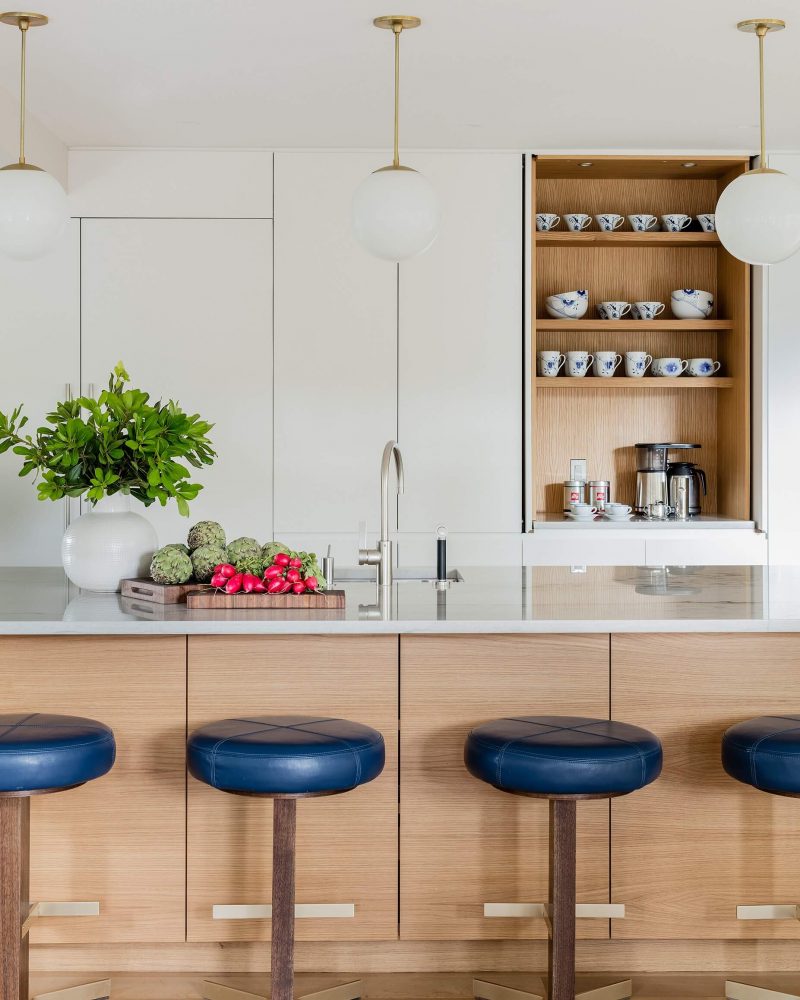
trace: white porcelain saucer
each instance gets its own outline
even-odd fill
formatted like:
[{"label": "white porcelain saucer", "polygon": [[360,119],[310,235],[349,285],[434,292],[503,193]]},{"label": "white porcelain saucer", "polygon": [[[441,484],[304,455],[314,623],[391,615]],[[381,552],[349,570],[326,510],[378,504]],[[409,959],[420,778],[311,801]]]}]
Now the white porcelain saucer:
[{"label": "white porcelain saucer", "polygon": [[587,522],[594,521],[597,515],[593,514],[585,515],[579,515],[570,513],[566,513],[565,516],[577,522]]},{"label": "white porcelain saucer", "polygon": [[613,523],[616,522],[626,522],[632,519],[634,515],[632,514],[627,514],[620,516],[613,516],[607,513],[604,515],[606,520]]}]

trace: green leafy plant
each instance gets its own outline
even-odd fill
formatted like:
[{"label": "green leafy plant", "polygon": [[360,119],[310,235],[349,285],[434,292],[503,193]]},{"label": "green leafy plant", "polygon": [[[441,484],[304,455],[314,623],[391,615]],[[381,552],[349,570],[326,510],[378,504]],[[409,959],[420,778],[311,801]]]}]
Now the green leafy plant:
[{"label": "green leafy plant", "polygon": [[204,487],[190,481],[191,472],[185,463],[198,469],[212,464],[216,455],[207,436],[213,425],[195,415],[187,415],[175,401],[150,403],[149,394],[126,386],[131,379],[120,361],[111,374],[107,390],[102,391],[97,400],[87,397],[58,403],[34,435],[20,433],[28,421],[21,405],[8,414],[0,412],[0,454],[10,450],[24,460],[19,475],[38,474],[38,499],[47,500],[83,496],[92,503],[120,492],[134,497],[147,506],[157,501],[163,506],[173,498],[183,516],[189,515],[189,504]]}]

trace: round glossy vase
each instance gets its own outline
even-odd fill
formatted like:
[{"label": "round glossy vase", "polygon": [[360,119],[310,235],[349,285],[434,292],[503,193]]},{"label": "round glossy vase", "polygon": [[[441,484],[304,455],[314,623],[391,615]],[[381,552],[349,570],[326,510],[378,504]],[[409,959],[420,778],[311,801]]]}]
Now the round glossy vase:
[{"label": "round glossy vase", "polygon": [[156,531],[145,518],[131,511],[130,496],[116,494],[102,500],[68,527],[63,537],[61,553],[65,573],[76,586],[86,590],[109,593],[119,591],[121,579],[148,576],[150,560],[158,545]]}]

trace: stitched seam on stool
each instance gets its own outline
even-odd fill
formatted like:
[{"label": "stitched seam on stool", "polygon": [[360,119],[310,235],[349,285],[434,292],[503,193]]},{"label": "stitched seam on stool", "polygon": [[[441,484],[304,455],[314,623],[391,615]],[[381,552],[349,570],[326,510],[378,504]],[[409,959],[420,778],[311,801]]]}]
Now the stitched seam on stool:
[{"label": "stitched seam on stool", "polygon": [[102,739],[98,739],[87,742],[77,743],[71,743],[64,746],[58,746],[23,749],[0,749],[0,759],[4,756],[42,754],[64,752],[81,747],[101,745],[105,743],[113,743],[113,737],[108,736]]}]

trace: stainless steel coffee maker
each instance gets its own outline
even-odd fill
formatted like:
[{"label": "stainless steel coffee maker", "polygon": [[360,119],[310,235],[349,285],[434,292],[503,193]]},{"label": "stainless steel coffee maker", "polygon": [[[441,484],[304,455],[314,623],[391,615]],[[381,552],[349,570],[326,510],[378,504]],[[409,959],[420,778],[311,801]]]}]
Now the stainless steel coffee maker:
[{"label": "stainless steel coffee maker", "polygon": [[662,504],[665,508],[669,508],[668,480],[667,476],[668,454],[670,450],[686,450],[700,448],[700,444],[678,443],[640,443],[635,445],[637,464],[635,510],[637,514],[647,515],[654,504]]}]

